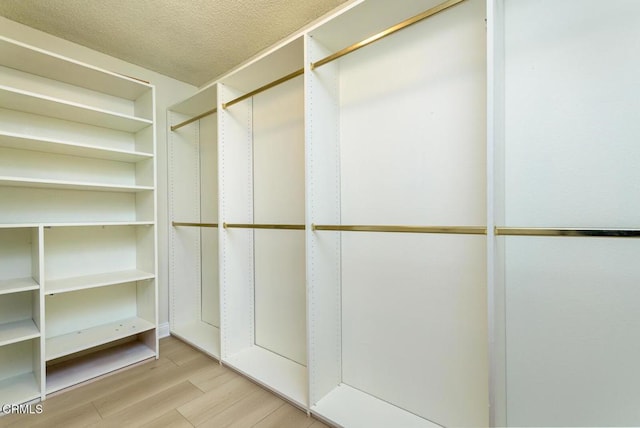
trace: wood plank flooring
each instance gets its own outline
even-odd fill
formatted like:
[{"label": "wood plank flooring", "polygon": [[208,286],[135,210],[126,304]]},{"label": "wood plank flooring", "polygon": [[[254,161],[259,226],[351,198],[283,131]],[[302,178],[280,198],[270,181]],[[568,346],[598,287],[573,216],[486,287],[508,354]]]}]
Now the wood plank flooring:
[{"label": "wood plank flooring", "polygon": [[116,427],[120,428],[137,427],[161,428],[202,427],[309,428],[328,428],[325,424],[315,419],[266,390],[177,339],[170,337],[160,340],[160,359],[133,367],[52,396],[43,402],[43,413],[39,415],[9,415],[0,417],[0,428],[50,427]]}]

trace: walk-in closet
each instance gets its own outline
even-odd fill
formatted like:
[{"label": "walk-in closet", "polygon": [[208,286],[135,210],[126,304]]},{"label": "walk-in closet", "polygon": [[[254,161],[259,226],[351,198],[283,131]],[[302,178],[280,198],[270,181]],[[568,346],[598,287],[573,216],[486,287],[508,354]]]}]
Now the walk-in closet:
[{"label": "walk-in closet", "polygon": [[[348,0],[339,2],[230,66],[194,84],[160,74],[174,67],[187,69],[186,56],[167,57],[166,69],[147,69],[88,54],[61,55],[66,42],[11,24],[0,30],[0,405],[41,403],[95,383],[67,419],[132,426],[401,427],[640,426],[639,248],[640,124],[640,2],[633,0]],[[268,25],[268,8],[256,5],[255,21],[215,40],[226,48],[214,62],[251,43],[247,29]],[[130,407],[124,403],[136,394],[148,394]],[[114,392],[99,391],[103,380]],[[150,416],[133,415],[144,406]]]}]

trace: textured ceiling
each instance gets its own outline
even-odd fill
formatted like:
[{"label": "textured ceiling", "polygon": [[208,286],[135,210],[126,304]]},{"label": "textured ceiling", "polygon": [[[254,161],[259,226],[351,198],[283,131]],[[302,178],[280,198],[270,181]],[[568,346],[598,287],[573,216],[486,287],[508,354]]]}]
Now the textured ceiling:
[{"label": "textured ceiling", "polygon": [[26,25],[188,83],[198,86],[223,74],[266,48],[340,5],[347,0],[0,0],[0,15]]}]

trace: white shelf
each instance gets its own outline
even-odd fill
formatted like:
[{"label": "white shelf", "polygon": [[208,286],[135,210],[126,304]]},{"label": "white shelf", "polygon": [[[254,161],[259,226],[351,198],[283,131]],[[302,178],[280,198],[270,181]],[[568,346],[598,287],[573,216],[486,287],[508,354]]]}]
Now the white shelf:
[{"label": "white shelf", "polygon": [[0,107],[76,122],[129,132],[137,132],[153,124],[152,121],[105,110],[99,109],[76,103],[41,95],[34,93],[0,85]]},{"label": "white shelf", "polygon": [[149,84],[126,77],[63,57],[23,43],[0,36],[0,64],[12,68],[33,74],[115,96],[131,100],[135,100],[151,88]]},{"label": "white shelf", "polygon": [[46,339],[46,359],[47,361],[78,352],[107,343],[138,334],[155,328],[154,324],[146,320],[136,317],[126,319],[62,335]]},{"label": "white shelf", "polygon": [[152,186],[113,185],[97,183],[88,183],[60,180],[50,180],[30,178],[4,176],[0,176],[0,186],[9,187],[51,188],[53,189],[74,190],[102,191],[113,192],[136,192],[154,190]]},{"label": "white shelf", "polygon": [[48,295],[101,287],[138,281],[152,279],[156,276],[152,273],[146,272],[139,270],[127,270],[125,271],[111,272],[99,274],[89,275],[45,281],[45,294]]},{"label": "white shelf", "polygon": [[336,425],[348,427],[360,427],[383,428],[392,427],[415,428],[440,428],[440,426],[377,398],[342,383],[311,408],[312,413],[317,415]]},{"label": "white shelf", "polygon": [[43,152],[99,159],[134,163],[139,161],[153,158],[152,154],[140,152],[122,150],[118,150],[53,139],[41,138],[25,134],[19,134],[0,131],[0,147]]},{"label": "white shelf", "polygon": [[59,227],[92,227],[115,226],[152,226],[156,223],[152,221],[123,221],[121,222],[76,222],[72,223],[68,222],[54,223],[50,222],[41,224],[46,228]]},{"label": "white shelf", "polygon": [[4,280],[0,280],[0,295],[5,294],[15,293],[33,290],[37,290],[39,288],[39,284],[32,278],[28,277],[29,278],[20,278]]},{"label": "white shelf", "polygon": [[33,373],[26,373],[5,379],[0,381],[0,404],[18,404],[23,403],[40,398],[40,390],[39,385]]},{"label": "white shelf", "polygon": [[307,368],[295,362],[258,346],[253,346],[223,361],[226,364],[233,367],[255,381],[305,408],[308,404],[307,381]]},{"label": "white shelf", "polygon": [[0,324],[0,346],[8,345],[14,343],[35,338],[40,336],[39,330],[32,319],[27,319],[18,321]]},{"label": "white shelf", "polygon": [[182,324],[178,326],[172,327],[171,334],[190,344],[192,346],[217,359],[220,359],[220,332],[219,328],[199,320],[189,323]]},{"label": "white shelf", "polygon": [[47,368],[46,385],[46,393],[48,394],[68,387],[126,367],[157,356],[153,350],[140,342],[134,341],[83,356],[78,358],[71,362],[65,362],[51,366]]}]

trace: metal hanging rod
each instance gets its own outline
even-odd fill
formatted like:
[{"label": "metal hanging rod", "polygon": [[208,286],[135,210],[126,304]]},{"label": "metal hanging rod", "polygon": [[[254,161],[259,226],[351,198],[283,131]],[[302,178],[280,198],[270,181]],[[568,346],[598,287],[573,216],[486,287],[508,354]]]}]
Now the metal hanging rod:
[{"label": "metal hanging rod", "polygon": [[215,223],[208,223],[186,222],[177,222],[173,221],[171,226],[178,227],[200,227],[217,228],[219,224]]},{"label": "metal hanging rod", "polygon": [[215,114],[217,112],[217,108],[213,108],[212,110],[209,110],[205,112],[187,120],[177,124],[170,127],[171,131],[174,131],[180,128],[198,120],[209,115]]},{"label": "metal hanging rod", "polygon": [[296,77],[304,74],[304,67],[283,77],[265,85],[255,90],[243,95],[228,102],[222,104],[222,108],[224,109],[253,96]]},{"label": "metal hanging rod", "polygon": [[295,224],[237,224],[223,223],[223,228],[235,228],[258,229],[268,229],[291,230],[305,230],[305,225]]},{"label": "metal hanging rod", "polygon": [[317,231],[345,231],[368,232],[385,232],[408,233],[452,234],[463,234],[486,235],[487,231],[486,227],[472,226],[405,226],[383,225],[318,225],[312,224],[312,230]]},{"label": "metal hanging rod", "polygon": [[608,237],[631,238],[636,238],[640,237],[640,229],[594,229],[578,228],[574,229],[568,228],[526,228],[504,227],[495,227],[495,234],[498,236],[539,236],[556,237],[560,236],[571,237]]},{"label": "metal hanging rod", "polygon": [[335,60],[339,58],[377,41],[396,32],[412,25],[460,3],[465,0],[449,0],[410,18],[391,27],[366,39],[349,46],[310,65],[312,70]]}]

